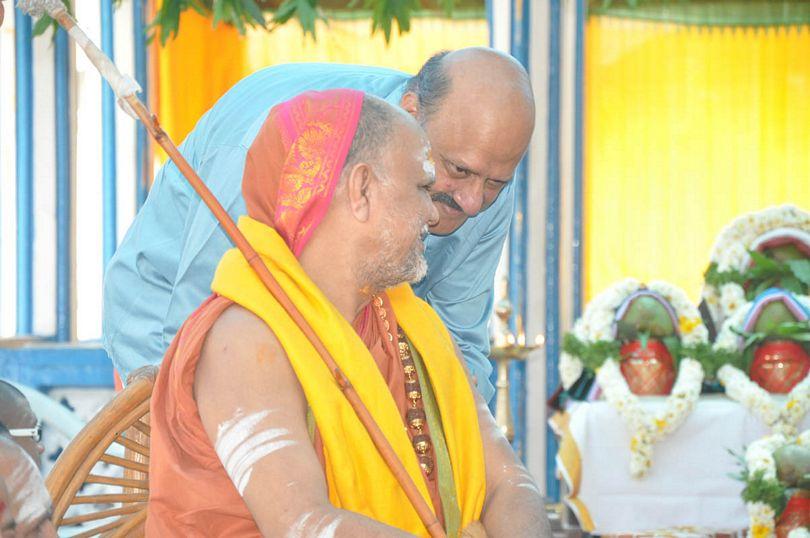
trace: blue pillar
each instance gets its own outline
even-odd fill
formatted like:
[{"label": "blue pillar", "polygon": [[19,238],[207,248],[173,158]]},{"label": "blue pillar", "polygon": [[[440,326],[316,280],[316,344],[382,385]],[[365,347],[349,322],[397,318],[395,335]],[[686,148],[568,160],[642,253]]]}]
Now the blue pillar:
[{"label": "blue pillar", "polygon": [[33,204],[33,80],[32,26],[31,19],[18,8],[14,10],[15,21],[15,61],[16,83],[16,158],[17,262],[16,289],[17,335],[27,335],[32,333],[33,315],[33,239],[34,235]]},{"label": "blue pillar", "polygon": [[72,245],[71,236],[71,153],[70,94],[70,66],[68,34],[60,27],[55,35],[54,48],[55,94],[56,175],[56,340],[62,342],[69,341],[71,337],[71,290]]},{"label": "blue pillar", "polygon": [[[117,219],[116,212],[117,199],[116,192],[117,188],[116,173],[116,143],[115,96],[112,89],[106,81],[102,81],[102,158],[103,236],[103,263],[105,268],[115,251],[117,242]],[[114,61],[114,28],[112,0],[101,0],[101,39],[103,52]]]},{"label": "blue pillar", "polygon": [[574,187],[573,260],[573,314],[576,319],[581,315],[583,304],[583,219],[584,175],[584,58],[585,23],[587,8],[586,0],[577,0],[576,9],[575,82],[574,88],[575,94],[574,104],[575,108],[574,129]]},{"label": "blue pillar", "polygon": [[[147,81],[147,50],[145,16],[146,0],[133,0],[133,21],[134,55],[135,76],[136,80],[143,90],[141,97],[144,102],[148,104]],[[148,156],[149,149],[147,132],[142,123],[136,121],[136,203],[138,209],[142,206],[148,193],[148,183],[150,172],[148,168],[149,161]]]},{"label": "blue pillar", "polygon": [[[546,317],[545,321],[546,383],[547,394],[553,394],[559,383],[559,379],[557,366],[560,349],[560,307],[560,201],[561,197],[560,178],[560,79],[561,55],[560,50],[561,0],[549,0],[549,58],[547,144],[547,177],[546,196],[545,303]],[[548,498],[559,501],[559,483],[555,476],[555,459],[557,451],[557,441],[552,431],[547,426],[546,435],[546,485]]]},{"label": "blue pillar", "polygon": [[[527,185],[527,165],[528,157],[524,157],[515,173],[515,213],[513,217],[509,245],[509,292],[514,311],[513,330],[516,330],[516,321],[519,316],[524,328],[526,323],[528,282],[527,277],[527,254],[528,250],[527,209],[528,190]],[[525,461],[526,421],[526,368],[524,362],[516,361],[510,365],[509,377],[511,406],[513,415],[515,436],[512,444],[519,457]],[[511,54],[528,70],[529,64],[530,2],[526,0],[511,0],[511,27],[510,46]]]}]

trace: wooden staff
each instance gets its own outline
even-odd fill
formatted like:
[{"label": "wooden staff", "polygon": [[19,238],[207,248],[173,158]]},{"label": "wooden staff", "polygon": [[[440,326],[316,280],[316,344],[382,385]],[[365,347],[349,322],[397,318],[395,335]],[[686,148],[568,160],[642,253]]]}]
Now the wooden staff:
[{"label": "wooden staff", "polygon": [[58,22],[85,52],[91,61],[115,91],[121,105],[127,113],[136,117],[143,123],[153,138],[165,151],[220,223],[231,240],[244,256],[264,285],[303,332],[334,376],[339,387],[367,431],[375,446],[397,480],[432,537],[442,538],[446,536],[437,518],[418,490],[413,480],[354,388],[339,368],[314,331],[272,275],[258,254],[252,247],[225,210],[190,165],[164,130],[160,126],[157,118],[136,95],[140,88],[133,80],[122,75],[110,58],[103,53],[86,35],[66,9],[60,0],[21,0],[18,5],[32,16],[45,11]]}]

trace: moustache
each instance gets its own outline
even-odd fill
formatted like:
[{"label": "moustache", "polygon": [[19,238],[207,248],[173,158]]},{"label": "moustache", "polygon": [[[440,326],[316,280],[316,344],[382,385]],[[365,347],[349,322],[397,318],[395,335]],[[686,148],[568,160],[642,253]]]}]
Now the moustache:
[{"label": "moustache", "polygon": [[463,212],[463,210],[455,201],[449,194],[442,192],[436,192],[431,195],[431,199],[435,202],[441,203],[459,212]]}]

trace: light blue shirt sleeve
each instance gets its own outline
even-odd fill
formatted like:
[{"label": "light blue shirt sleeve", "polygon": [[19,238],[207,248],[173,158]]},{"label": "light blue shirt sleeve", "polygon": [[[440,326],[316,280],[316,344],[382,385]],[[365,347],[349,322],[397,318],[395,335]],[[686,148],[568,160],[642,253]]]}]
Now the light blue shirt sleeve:
[{"label": "light blue shirt sleeve", "polygon": [[[145,203],[108,266],[104,281],[103,343],[122,379],[139,366],[159,363],[178,328],[210,293],[210,285],[218,260],[231,245],[215,219],[171,162],[160,169]],[[329,64],[294,64],[263,69],[235,85],[204,115],[179,149],[234,219],[247,212],[241,194],[241,180],[246,150],[256,129],[273,106],[304,91],[344,87],[362,90],[397,104],[409,75],[388,69]],[[430,236],[425,243],[429,275],[413,289],[437,311],[460,347],[481,391],[488,401],[495,392],[488,378],[492,368],[488,360],[489,344],[487,325],[493,301],[492,292],[494,275],[511,219],[513,196],[509,186],[491,208],[469,220],[455,233],[445,237]]]},{"label": "light blue shirt sleeve", "polygon": [[459,346],[472,375],[476,378],[478,390],[488,403],[496,392],[489,378],[493,368],[489,358],[490,346],[488,325],[494,302],[494,279],[505,239],[508,234],[514,206],[514,189],[511,182],[491,207],[473,219],[469,220],[452,235],[443,237],[433,236],[428,237],[426,248],[429,270],[425,279],[414,286],[414,291],[434,308]]},{"label": "light blue shirt sleeve", "polygon": [[[173,163],[167,162],[158,173],[146,201],[107,267],[104,280],[102,334],[103,345],[123,379],[135,368],[160,362],[168,345],[185,319],[210,293],[210,283],[219,258],[231,245],[211,214]],[[305,91],[344,87],[359,89],[397,104],[409,75],[391,69],[335,64],[290,64],[261,70],[238,82],[200,120],[180,147],[181,152],[234,219],[246,212],[241,191],[245,139],[273,106]]]}]

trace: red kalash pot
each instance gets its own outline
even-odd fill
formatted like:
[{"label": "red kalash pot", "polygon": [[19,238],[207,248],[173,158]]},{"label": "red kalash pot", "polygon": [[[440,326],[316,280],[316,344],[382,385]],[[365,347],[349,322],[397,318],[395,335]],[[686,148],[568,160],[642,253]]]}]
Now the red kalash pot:
[{"label": "red kalash pot", "polygon": [[620,365],[621,371],[627,382],[629,388],[634,394],[642,396],[655,395],[667,395],[671,392],[676,376],[673,359],[666,346],[661,341],[654,339],[649,339],[645,348],[639,340],[630,341],[620,348],[620,354],[622,358]]},{"label": "red kalash pot", "polygon": [[749,373],[751,379],[769,392],[783,394],[787,393],[801,381],[810,372],[810,357],[801,345],[795,341],[783,340],[773,340],[764,343],[756,349]]},{"label": "red kalash pot", "polygon": [[776,538],[786,538],[791,531],[798,528],[810,526],[810,493],[806,490],[800,490],[790,498],[784,510],[780,516],[775,527]]}]

